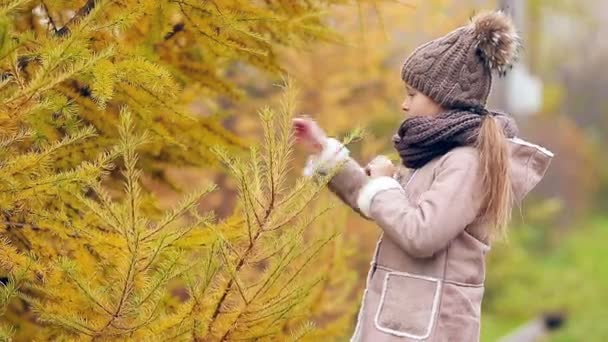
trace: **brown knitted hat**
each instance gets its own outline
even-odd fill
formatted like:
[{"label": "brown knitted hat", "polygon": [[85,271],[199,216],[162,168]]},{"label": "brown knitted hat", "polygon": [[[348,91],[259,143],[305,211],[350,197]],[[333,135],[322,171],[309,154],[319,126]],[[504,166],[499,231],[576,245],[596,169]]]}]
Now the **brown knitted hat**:
[{"label": "brown knitted hat", "polygon": [[511,65],[515,58],[520,45],[520,41],[510,17],[498,11],[479,14],[472,19],[470,24],[459,28],[444,36],[431,41],[417,48],[404,62],[401,73],[403,79],[407,84],[421,92],[445,108],[484,108],[492,85],[492,70],[496,70],[500,76],[504,75]]}]

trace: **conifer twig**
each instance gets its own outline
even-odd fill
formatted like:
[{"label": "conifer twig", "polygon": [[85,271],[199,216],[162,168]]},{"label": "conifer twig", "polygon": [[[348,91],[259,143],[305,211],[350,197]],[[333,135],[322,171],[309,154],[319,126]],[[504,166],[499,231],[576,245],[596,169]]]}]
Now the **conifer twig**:
[{"label": "conifer twig", "polygon": [[49,22],[53,30],[53,34],[57,34],[58,31],[53,19],[51,15],[47,5],[46,5],[45,1],[41,1],[41,3],[49,20]]},{"label": "conifer twig", "polygon": [[[96,4],[96,0],[87,0],[86,4],[78,10],[76,14],[60,29],[56,30],[55,34],[60,37],[68,35],[70,31],[69,27],[75,22],[81,18],[87,15],[95,8]],[[49,17],[50,19],[50,14]]]},{"label": "conifer twig", "polygon": [[8,221],[2,221],[0,224],[3,224],[7,226],[11,226],[17,228],[32,228],[32,230],[41,230],[41,228],[40,227],[33,224],[27,223],[19,223]]}]

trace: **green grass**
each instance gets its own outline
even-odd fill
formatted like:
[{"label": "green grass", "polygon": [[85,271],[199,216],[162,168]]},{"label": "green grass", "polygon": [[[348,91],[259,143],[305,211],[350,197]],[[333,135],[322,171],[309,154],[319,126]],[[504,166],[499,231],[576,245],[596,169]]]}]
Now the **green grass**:
[{"label": "green grass", "polygon": [[[559,310],[568,313],[567,321],[565,326],[548,339],[552,342],[579,341],[608,341],[608,218],[594,218],[564,233],[551,232],[549,227],[536,227],[526,226],[513,230],[510,243],[498,246],[491,252],[488,268],[487,288],[482,321],[482,341],[494,341],[526,321],[533,319],[543,312]],[[559,241],[550,246],[546,242],[549,238]]]}]

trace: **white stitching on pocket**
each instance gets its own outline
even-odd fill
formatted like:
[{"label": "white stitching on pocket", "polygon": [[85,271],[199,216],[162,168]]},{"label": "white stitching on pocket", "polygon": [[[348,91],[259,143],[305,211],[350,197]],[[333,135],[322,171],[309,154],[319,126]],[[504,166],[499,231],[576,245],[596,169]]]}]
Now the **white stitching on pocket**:
[{"label": "white stitching on pocket", "polygon": [[[430,337],[436,318],[440,300],[440,295],[442,288],[442,283],[441,279],[431,277],[412,274],[405,272],[388,272],[385,276],[380,300],[374,320],[375,327],[380,331],[401,337],[405,337],[417,340],[423,340]],[[392,329],[381,326],[379,320],[386,296],[388,281],[391,275],[396,276],[400,276],[423,280],[437,283],[433,299],[429,322],[426,331],[424,335],[418,335],[402,331]]]}]

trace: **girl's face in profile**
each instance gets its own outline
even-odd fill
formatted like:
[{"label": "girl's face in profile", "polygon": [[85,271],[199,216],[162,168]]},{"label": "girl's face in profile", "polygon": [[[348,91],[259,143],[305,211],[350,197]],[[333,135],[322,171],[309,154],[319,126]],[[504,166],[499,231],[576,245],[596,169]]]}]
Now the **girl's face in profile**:
[{"label": "girl's face in profile", "polygon": [[407,113],[411,116],[436,116],[444,110],[441,106],[425,95],[412,87],[406,84],[406,96],[402,104],[402,110]]}]

